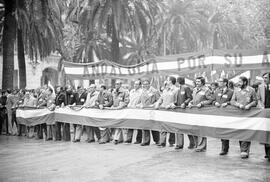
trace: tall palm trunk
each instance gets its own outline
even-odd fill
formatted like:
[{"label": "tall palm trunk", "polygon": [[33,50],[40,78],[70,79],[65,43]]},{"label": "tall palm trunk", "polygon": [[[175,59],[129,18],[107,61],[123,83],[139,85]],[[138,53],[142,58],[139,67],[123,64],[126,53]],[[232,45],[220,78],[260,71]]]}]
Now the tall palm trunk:
[{"label": "tall palm trunk", "polygon": [[24,89],[26,86],[26,71],[25,60],[24,47],[22,34],[22,30],[18,29],[17,32],[17,39],[18,55],[18,59],[19,75],[19,88]]},{"label": "tall palm trunk", "polygon": [[113,20],[112,22],[112,41],[111,45],[112,61],[118,63],[120,63],[120,52],[119,43],[118,36],[116,35],[120,34],[116,31],[115,25]]},{"label": "tall palm trunk", "polygon": [[5,89],[9,88],[13,88],[13,82],[14,62],[14,47],[16,34],[16,30],[15,9],[15,0],[6,0],[4,1],[5,7],[4,20],[3,41],[3,75],[2,88]]}]

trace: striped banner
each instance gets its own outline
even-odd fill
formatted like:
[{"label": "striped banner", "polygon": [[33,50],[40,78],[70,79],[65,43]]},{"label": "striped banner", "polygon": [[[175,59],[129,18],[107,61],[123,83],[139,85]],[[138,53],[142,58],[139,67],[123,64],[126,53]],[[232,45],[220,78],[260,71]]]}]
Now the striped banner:
[{"label": "striped banner", "polygon": [[140,64],[129,66],[120,65],[109,61],[105,61],[105,60],[93,63],[79,63],[63,62],[65,74],[72,79],[91,79],[103,77],[109,77],[114,78],[122,77],[129,78],[142,77],[148,75],[159,75],[178,74],[182,75],[200,72],[207,72],[215,70],[270,70],[270,50],[209,50],[211,51],[206,51],[165,56],[161,57],[153,57]]},{"label": "striped banner", "polygon": [[231,106],[224,108],[211,107],[202,108],[168,110],[136,109],[110,110],[89,109],[73,110],[67,107],[57,109],[53,112],[46,109],[34,110],[17,110],[17,120],[19,124],[34,125],[43,123],[52,124],[56,121],[100,127],[119,128],[148,129],[160,131],[166,131],[174,133],[184,133],[201,136],[207,136],[217,138],[230,139],[230,138],[248,141],[252,141],[252,140],[270,144],[270,109],[260,109],[254,108],[249,111],[240,110]]}]

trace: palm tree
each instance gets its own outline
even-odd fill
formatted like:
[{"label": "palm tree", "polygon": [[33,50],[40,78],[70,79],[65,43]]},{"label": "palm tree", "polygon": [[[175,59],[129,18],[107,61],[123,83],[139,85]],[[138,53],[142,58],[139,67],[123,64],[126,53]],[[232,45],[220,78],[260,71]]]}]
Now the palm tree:
[{"label": "palm tree", "polygon": [[9,88],[13,88],[13,81],[14,61],[14,46],[16,34],[16,29],[13,27],[16,27],[15,10],[15,4],[16,4],[15,0],[5,0],[4,3],[5,8],[4,19],[3,40],[3,75],[2,88],[5,89]]},{"label": "palm tree", "polygon": [[54,51],[58,50],[58,52],[62,53],[61,48],[62,27],[63,25],[61,21],[61,1],[56,0],[50,1],[31,1],[17,0],[17,36],[18,56],[19,74],[20,84],[20,88],[25,88],[26,84],[25,56],[24,52],[25,50],[30,59],[35,64],[39,57],[41,61],[45,57],[50,55]]},{"label": "palm tree", "polygon": [[[74,2],[69,15],[70,18],[73,13],[73,17],[77,17],[77,19],[80,29],[79,29],[85,37],[82,37],[86,40],[84,48],[85,52],[83,50],[81,45],[81,49],[78,53],[82,54],[83,52],[87,55],[91,55],[92,49],[98,46],[94,46],[98,40],[103,40],[100,42],[105,43],[109,41],[110,45],[111,49],[111,59],[112,61],[120,63],[121,58],[120,53],[120,43],[121,37],[125,36],[127,32],[132,32],[137,35],[142,35],[144,40],[147,40],[147,35],[153,23],[153,17],[152,13],[159,8],[159,2],[151,0],[150,1],[144,0],[140,1],[122,0],[105,0],[101,1],[97,0],[90,1],[87,3],[83,0],[81,0],[79,5]],[[104,41],[104,36],[107,35],[107,39],[108,41]],[[86,53],[91,50],[90,54]],[[86,45],[90,46],[89,49]],[[105,51],[108,51],[107,47]]]},{"label": "palm tree", "polygon": [[207,28],[206,24],[207,20],[204,14],[203,14],[197,9],[193,0],[182,1],[176,0],[171,0],[166,5],[166,10],[164,14],[164,18],[159,21],[158,27],[161,27],[158,31],[160,38],[159,42],[164,44],[159,46],[164,48],[166,52],[162,54],[166,54],[167,50],[170,54],[177,54],[177,53],[189,51],[189,52],[198,50],[200,44],[204,46],[206,45],[206,40]]}]

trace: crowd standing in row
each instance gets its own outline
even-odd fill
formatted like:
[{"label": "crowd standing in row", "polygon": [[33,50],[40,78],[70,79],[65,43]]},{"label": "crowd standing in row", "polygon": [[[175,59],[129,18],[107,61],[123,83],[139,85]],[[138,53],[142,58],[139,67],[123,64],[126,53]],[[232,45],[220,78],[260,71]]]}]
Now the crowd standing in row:
[{"label": "crowd standing in row", "polygon": [[[225,107],[228,105],[232,105],[240,109],[248,110],[252,107],[270,108],[270,73],[263,74],[264,82],[255,88],[255,89],[248,85],[248,79],[245,77],[240,77],[236,88],[229,84],[228,79],[224,78],[219,79],[217,83],[212,83],[210,87],[205,85],[205,79],[197,76],[194,90],[185,84],[185,78],[181,77],[177,78],[173,77],[168,77],[163,89],[158,90],[151,86],[149,79],[137,80],[134,83],[134,88],[130,91],[122,86],[122,80],[117,80],[115,84],[115,89],[107,89],[105,85],[101,85],[97,90],[96,84],[91,84],[86,90],[79,86],[76,91],[70,86],[62,87],[58,86],[55,93],[51,87],[45,86],[36,90],[16,91],[7,90],[1,92],[0,105],[0,132],[5,131],[6,135],[20,135],[25,134],[29,137],[35,137],[38,139],[42,139],[45,132],[45,140],[58,140],[80,142],[84,131],[87,137],[86,142],[90,143],[95,141],[95,137],[100,144],[108,143],[112,140],[114,144],[123,143],[132,143],[134,130],[127,128],[122,129],[118,128],[109,128],[79,125],[60,122],[56,122],[52,125],[41,123],[33,127],[27,127],[23,125],[18,125],[16,121],[16,108],[25,106],[38,108],[45,107],[52,110],[56,107],[71,106],[83,106],[87,108],[112,109],[133,108],[153,108],[157,109],[161,108],[168,109],[179,107],[183,109],[195,107],[200,108],[209,105],[213,105],[217,107]],[[167,131],[142,130],[138,129],[135,144],[141,144],[141,146],[146,146],[150,145],[151,133],[155,144],[161,147],[166,147],[166,141]],[[207,138],[203,136],[188,135],[189,141],[188,149],[194,149],[198,152],[202,152],[206,150],[207,146]],[[169,133],[169,146],[175,146],[176,150],[182,149],[184,145],[184,135],[181,133]],[[250,150],[251,141],[240,141],[241,158],[248,158]],[[229,148],[229,139],[222,139],[222,147],[220,155],[227,155]],[[265,156],[270,162],[270,145],[265,144]],[[71,139],[71,127],[74,133]]]}]

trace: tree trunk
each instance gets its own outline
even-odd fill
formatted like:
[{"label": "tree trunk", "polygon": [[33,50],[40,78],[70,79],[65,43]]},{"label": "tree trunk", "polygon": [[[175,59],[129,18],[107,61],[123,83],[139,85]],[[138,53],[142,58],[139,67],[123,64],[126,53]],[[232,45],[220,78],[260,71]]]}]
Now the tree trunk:
[{"label": "tree trunk", "polygon": [[112,61],[117,63],[121,63],[120,58],[120,52],[119,43],[118,36],[116,36],[120,33],[116,32],[116,31],[114,23],[114,21],[111,22],[113,22],[112,25],[112,38],[111,49],[112,57]]},{"label": "tree trunk", "polygon": [[26,71],[25,60],[24,47],[22,34],[22,30],[18,29],[17,32],[17,39],[18,55],[18,59],[19,75],[19,87],[20,89],[24,89],[26,86]]},{"label": "tree trunk", "polygon": [[6,0],[4,1],[5,7],[4,20],[3,41],[3,75],[2,88],[5,89],[9,88],[13,88],[13,82],[14,62],[14,47],[16,34],[16,30],[15,9],[15,4],[16,4],[15,0]]},{"label": "tree trunk", "polygon": [[219,48],[218,35],[218,30],[216,30],[214,31],[213,40],[213,49],[218,49]]}]

